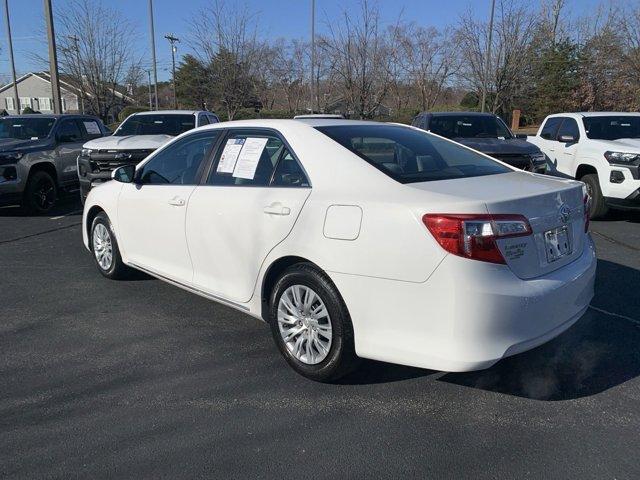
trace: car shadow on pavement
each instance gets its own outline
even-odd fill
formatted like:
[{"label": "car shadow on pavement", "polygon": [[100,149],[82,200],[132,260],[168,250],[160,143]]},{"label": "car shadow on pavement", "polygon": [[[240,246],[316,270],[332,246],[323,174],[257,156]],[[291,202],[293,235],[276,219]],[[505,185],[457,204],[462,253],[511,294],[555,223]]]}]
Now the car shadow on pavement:
[{"label": "car shadow on pavement", "polygon": [[83,208],[79,200],[75,196],[67,195],[65,197],[61,198],[51,210],[45,214],[31,214],[27,212],[20,206],[12,206],[0,207],[0,217],[45,217],[68,216],[81,216]]},{"label": "car shadow on pavement", "polygon": [[637,287],[640,283],[640,271],[608,261],[599,260],[595,296],[588,311],[572,328],[549,343],[527,352],[503,360],[489,369],[475,372],[445,374],[437,380],[444,382],[537,400],[556,401],[569,400],[594,395],[622,384],[640,375],[640,298],[637,294]]}]

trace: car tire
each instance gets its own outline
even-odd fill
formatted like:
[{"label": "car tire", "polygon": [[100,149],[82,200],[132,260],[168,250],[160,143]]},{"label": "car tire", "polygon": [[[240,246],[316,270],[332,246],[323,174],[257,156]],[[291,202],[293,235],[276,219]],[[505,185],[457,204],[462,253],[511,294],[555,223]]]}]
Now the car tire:
[{"label": "car tire", "polygon": [[[347,308],[336,287],[327,275],[312,264],[300,263],[290,267],[279,277],[271,293],[269,307],[269,321],[274,339],[281,353],[292,368],[301,375],[312,380],[322,382],[332,382],[353,371],[359,365],[359,360],[355,353],[353,328]],[[287,342],[287,337],[292,335],[297,330],[303,331]],[[294,315],[293,309],[287,307],[302,306]],[[297,305],[294,300],[296,290],[300,301]],[[308,306],[304,300],[310,300]]]},{"label": "car tire", "polygon": [[26,211],[31,214],[44,214],[48,212],[55,206],[57,199],[57,184],[53,177],[47,171],[39,170],[31,174],[26,185],[23,202],[23,206]]},{"label": "car tire", "polygon": [[590,219],[596,219],[604,217],[608,212],[609,209],[607,205],[599,184],[598,174],[588,174],[583,176],[580,180],[585,183],[588,192],[591,197],[591,202]]},{"label": "car tire", "polygon": [[130,276],[132,270],[123,263],[116,238],[108,216],[104,212],[100,212],[94,219],[92,223],[89,238],[90,248],[95,262],[98,269],[102,275],[110,279],[124,279]]}]

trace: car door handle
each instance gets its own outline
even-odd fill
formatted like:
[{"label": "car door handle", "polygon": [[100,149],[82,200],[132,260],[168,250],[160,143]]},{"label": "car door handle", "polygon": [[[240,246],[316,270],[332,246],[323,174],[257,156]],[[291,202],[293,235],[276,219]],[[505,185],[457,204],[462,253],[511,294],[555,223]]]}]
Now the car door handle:
[{"label": "car door handle", "polygon": [[279,202],[275,202],[270,205],[264,207],[263,211],[265,214],[276,215],[281,215],[285,216],[290,214],[291,211],[289,207],[284,206]]},{"label": "car door handle", "polygon": [[185,200],[182,198],[175,196],[177,197],[174,197],[168,201],[169,204],[175,206],[184,206],[185,204]]}]

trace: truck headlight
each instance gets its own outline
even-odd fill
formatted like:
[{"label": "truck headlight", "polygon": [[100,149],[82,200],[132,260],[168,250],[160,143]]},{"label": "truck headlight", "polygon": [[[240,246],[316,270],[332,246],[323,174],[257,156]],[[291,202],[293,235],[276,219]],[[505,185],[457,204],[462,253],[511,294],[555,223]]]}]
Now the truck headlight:
[{"label": "truck headlight", "polygon": [[633,164],[638,161],[640,161],[640,154],[636,153],[630,153],[618,152],[606,151],[604,155],[608,162],[612,164],[619,164],[623,165],[628,164]]},{"label": "truck headlight", "polygon": [[4,153],[0,154],[0,165],[5,164],[10,164],[18,162],[23,156],[24,154],[21,152],[7,152],[9,153]]},{"label": "truck headlight", "polygon": [[90,157],[90,156],[93,151],[92,149],[84,148],[81,151],[81,156],[86,157]]}]

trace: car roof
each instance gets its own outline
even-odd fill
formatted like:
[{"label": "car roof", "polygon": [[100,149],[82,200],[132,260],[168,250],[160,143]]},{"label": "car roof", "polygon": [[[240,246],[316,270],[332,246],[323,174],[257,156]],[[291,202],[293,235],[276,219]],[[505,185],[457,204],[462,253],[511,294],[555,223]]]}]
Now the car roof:
[{"label": "car roof", "polygon": [[154,111],[148,111],[136,112],[132,115],[151,115],[158,114],[179,115],[183,115],[188,114],[193,115],[201,113],[214,113],[212,112],[203,111],[197,110],[156,110]]},{"label": "car roof", "polygon": [[86,118],[97,119],[98,117],[92,115],[84,114],[40,114],[35,113],[31,114],[9,115],[0,118],[51,118],[55,119],[64,118]]},{"label": "car roof", "polygon": [[619,112],[611,111],[607,112],[603,111],[604,112],[572,112],[558,113],[550,115],[549,114],[549,118],[562,117],[570,117],[574,118],[589,117],[612,116],[636,116],[640,115],[640,112]]},{"label": "car roof", "polygon": [[459,111],[449,111],[447,112],[422,112],[418,115],[444,116],[485,116],[492,117],[496,115],[489,112],[481,112]]},{"label": "car roof", "polygon": [[301,114],[303,115],[298,115],[294,116],[294,119],[342,119],[346,118],[343,115],[339,114]]},{"label": "car roof", "polygon": [[306,118],[296,119],[295,122],[300,122],[304,123],[313,127],[336,126],[363,125],[386,125],[382,122],[362,120],[353,120],[341,118],[315,118]]}]

